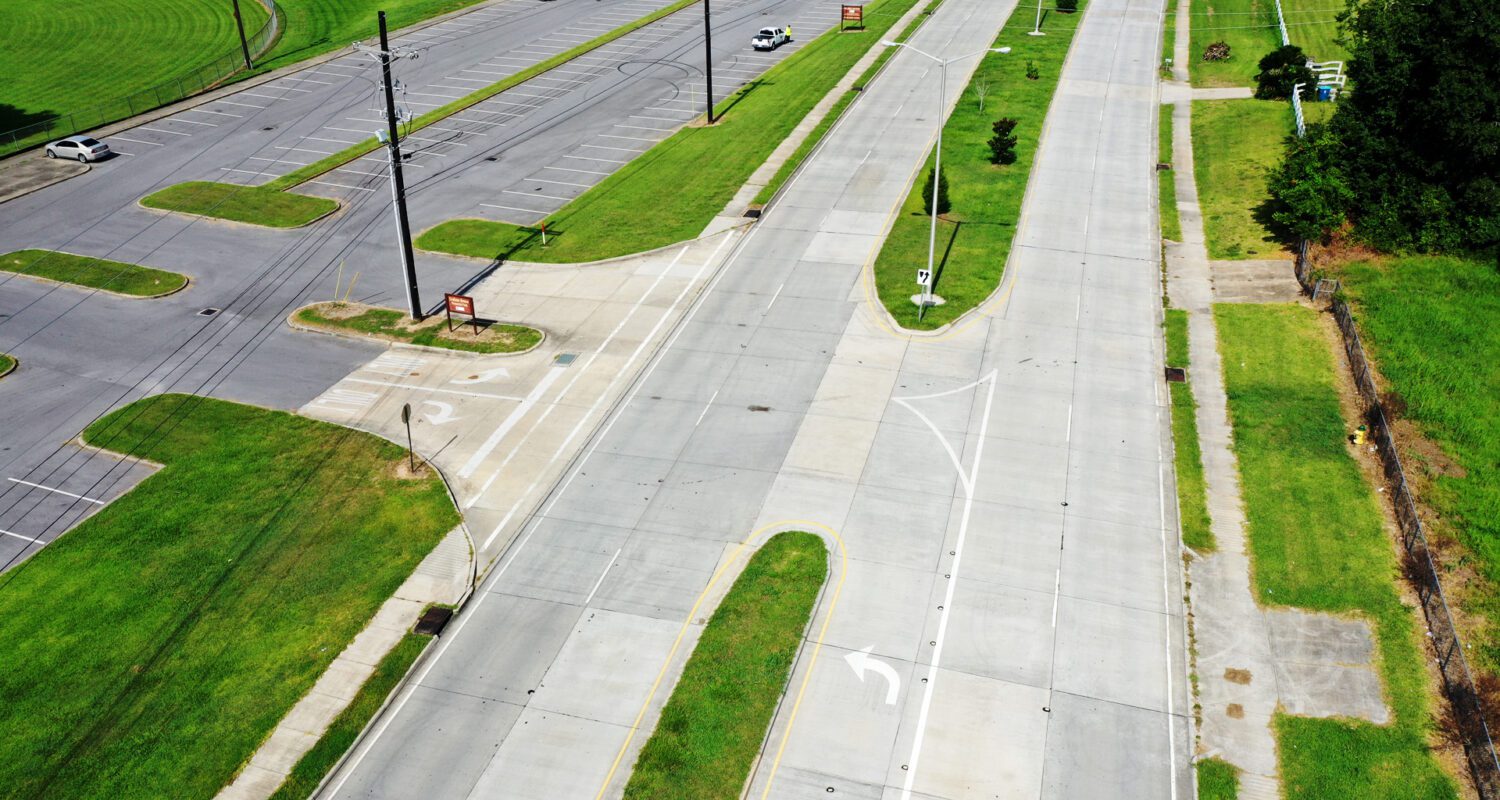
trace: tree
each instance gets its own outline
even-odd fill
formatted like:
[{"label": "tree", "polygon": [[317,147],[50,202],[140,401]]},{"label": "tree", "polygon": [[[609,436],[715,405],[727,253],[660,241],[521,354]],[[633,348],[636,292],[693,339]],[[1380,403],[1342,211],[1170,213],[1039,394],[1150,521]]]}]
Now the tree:
[{"label": "tree", "polygon": [[1312,99],[1316,88],[1316,76],[1307,65],[1307,59],[1301,48],[1295,45],[1286,45],[1275,50],[1263,57],[1258,63],[1259,73],[1256,77],[1255,98],[1269,100],[1289,100],[1296,84],[1303,84],[1302,99]]},{"label": "tree", "polygon": [[1500,245],[1500,4],[1490,0],[1404,0],[1398,3],[1362,3],[1342,16],[1350,52],[1346,73],[1353,89],[1342,101],[1330,125],[1347,160],[1342,170],[1353,196],[1350,211],[1358,237],[1380,248],[1479,251]]},{"label": "tree", "polygon": [[1346,160],[1339,139],[1327,125],[1308,125],[1306,137],[1289,136],[1287,140],[1287,154],[1281,165],[1270,175],[1269,188],[1273,203],[1271,214],[1273,221],[1287,232],[1301,239],[1318,240],[1343,225],[1354,198],[1343,171]]},{"label": "tree", "polygon": [[1006,165],[1014,163],[1017,159],[1015,149],[1019,138],[1012,133],[1018,124],[1018,120],[1011,118],[1000,118],[993,125],[994,136],[987,141],[991,151],[991,162],[1000,165]]},{"label": "tree", "polygon": [[1065,13],[1072,13],[1077,11],[1078,7],[1078,0],[1056,0],[1056,7],[1058,11]]},{"label": "tree", "polygon": [[938,173],[934,170],[929,170],[929,174],[925,183],[922,194],[923,199],[924,213],[931,216],[933,212],[932,207],[934,174],[937,174],[937,212],[939,216],[946,214],[950,211],[950,204],[948,194],[948,184],[945,174]]},{"label": "tree", "polygon": [[982,113],[984,109],[985,100],[990,88],[989,81],[981,77],[974,80],[971,84],[971,90],[974,94],[976,98],[978,106],[978,110]]}]

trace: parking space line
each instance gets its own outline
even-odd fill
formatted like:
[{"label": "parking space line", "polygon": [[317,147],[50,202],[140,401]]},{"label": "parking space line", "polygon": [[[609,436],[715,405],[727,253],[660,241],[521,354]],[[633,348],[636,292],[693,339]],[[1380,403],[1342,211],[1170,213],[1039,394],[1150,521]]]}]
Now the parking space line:
[{"label": "parking space line", "polygon": [[622,160],[611,159],[600,157],[591,157],[571,155],[564,155],[563,158],[578,160],[593,161],[599,161],[607,163],[622,164],[630,163],[628,161]]},{"label": "parking space line", "polygon": [[205,113],[236,118],[243,118],[244,115],[240,114],[235,114],[224,112],[214,111],[203,108],[194,108],[186,110],[200,113]]},{"label": "parking space line", "polygon": [[171,122],[177,122],[185,124],[190,124],[211,127],[218,127],[218,124],[182,119],[175,117],[166,117],[164,121]]},{"label": "parking space line", "polygon": [[192,136],[189,133],[157,129],[144,126],[140,126],[135,129],[140,130],[182,136]]},{"label": "parking space line", "polygon": [[626,148],[597,145],[585,143],[579,146],[601,149],[638,154],[643,151],[627,148]]},{"label": "parking space line", "polygon": [[612,173],[601,171],[576,169],[574,168],[566,168],[553,165],[547,165],[543,168],[548,169],[598,175],[608,175]]},{"label": "parking space line", "polygon": [[503,205],[486,203],[480,203],[479,206],[507,210],[518,211],[537,215],[544,218],[550,212],[543,210],[539,210],[507,206]]},{"label": "parking space line", "polygon": [[501,193],[511,194],[532,197],[539,197],[556,200],[562,202],[569,202],[572,198],[561,197],[550,195],[536,191],[527,192],[507,189],[508,190],[501,190]]},{"label": "parking space line", "polygon": [[164,146],[163,144],[150,142],[148,141],[132,139],[121,135],[116,134],[107,137],[111,139],[115,139],[152,146],[160,147]]},{"label": "parking space line", "polygon": [[266,106],[255,105],[225,100],[216,101],[224,104],[257,109],[264,109]]},{"label": "parking space line", "polygon": [[314,179],[307,182],[318,184],[353,190],[368,192],[374,192],[378,190],[365,187],[352,186]]},{"label": "parking space line", "polygon": [[35,543],[40,542],[41,535],[35,537],[31,537],[3,529],[0,529],[0,534],[17,538],[28,542]]},{"label": "parking space line", "polygon": [[[600,138],[610,138],[649,142],[654,143],[658,141],[657,139],[607,134],[600,134]],[[629,127],[617,125],[613,127]]]},{"label": "parking space line", "polygon": [[303,148],[288,146],[275,146],[275,149],[283,150],[287,151],[306,152],[314,153],[322,155],[330,155],[334,151],[323,151],[307,148]]},{"label": "parking space line", "polygon": [[532,177],[525,180],[562,185],[584,188],[591,188],[594,184],[584,184],[558,181]]},{"label": "parking space line", "polygon": [[44,491],[58,494],[98,505],[105,505],[106,501],[101,500],[69,492],[56,488],[37,483],[15,478],[7,478],[10,482],[43,490]]}]

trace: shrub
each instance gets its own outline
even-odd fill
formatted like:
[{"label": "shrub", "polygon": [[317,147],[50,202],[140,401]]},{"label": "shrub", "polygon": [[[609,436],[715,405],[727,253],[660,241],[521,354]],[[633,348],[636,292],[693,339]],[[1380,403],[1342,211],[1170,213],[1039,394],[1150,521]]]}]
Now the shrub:
[{"label": "shrub", "polygon": [[1039,70],[1034,61],[1028,60],[1025,74],[1028,79],[1033,80],[1039,80],[1040,76]]},{"label": "shrub", "polygon": [[987,141],[991,151],[991,162],[998,165],[1006,165],[1014,163],[1017,159],[1015,148],[1019,138],[1013,133],[1019,121],[1012,118],[1001,118],[993,124],[994,136]]},{"label": "shrub", "polygon": [[1310,125],[1305,138],[1288,137],[1286,155],[1281,165],[1271,173],[1268,186],[1272,201],[1272,219],[1278,226],[1298,238],[1317,240],[1342,225],[1355,198],[1344,172],[1345,158],[1342,146],[1336,135],[1325,125]]},{"label": "shrub", "polygon": [[1069,13],[1076,12],[1078,7],[1078,0],[1056,0],[1056,7],[1059,12]]},{"label": "shrub", "polygon": [[1262,57],[1258,64],[1260,72],[1256,77],[1255,98],[1267,100],[1289,100],[1296,84],[1303,84],[1302,99],[1312,99],[1316,89],[1316,77],[1307,64],[1307,59],[1301,48],[1295,45],[1285,45]]},{"label": "shrub", "polygon": [[930,217],[933,213],[932,204],[934,175],[937,175],[937,214],[942,215],[950,212],[950,203],[948,195],[948,186],[945,174],[938,173],[934,170],[929,170],[929,174],[925,183],[923,191],[924,212]]}]

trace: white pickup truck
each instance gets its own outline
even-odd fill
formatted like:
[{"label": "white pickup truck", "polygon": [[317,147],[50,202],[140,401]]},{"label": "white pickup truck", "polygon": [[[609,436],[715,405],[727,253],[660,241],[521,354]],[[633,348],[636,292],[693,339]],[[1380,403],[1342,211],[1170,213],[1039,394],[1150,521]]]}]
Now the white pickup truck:
[{"label": "white pickup truck", "polygon": [[761,29],[752,39],[752,47],[756,50],[773,50],[786,43],[791,41],[791,28],[787,27],[769,27]]}]

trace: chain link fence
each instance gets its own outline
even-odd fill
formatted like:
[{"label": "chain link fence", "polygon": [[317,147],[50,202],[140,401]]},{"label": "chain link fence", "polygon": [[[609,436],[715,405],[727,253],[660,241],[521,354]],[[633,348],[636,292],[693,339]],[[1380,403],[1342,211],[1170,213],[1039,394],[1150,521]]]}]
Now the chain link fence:
[{"label": "chain link fence", "polygon": [[[245,56],[237,41],[234,50],[188,74],[129,95],[45,121],[0,133],[0,157],[53,140],[95,128],[182,100],[212,88],[245,69]],[[264,54],[274,44],[282,29],[283,21],[282,13],[274,0],[255,0],[268,11],[267,19],[253,35],[247,33],[247,44],[253,60]]]},{"label": "chain link fence", "polygon": [[[1445,692],[1449,702],[1452,728],[1462,745],[1479,796],[1485,800],[1500,799],[1500,765],[1475,682],[1441,585],[1437,566],[1431,555],[1424,529],[1349,305],[1332,292],[1331,309],[1341,333],[1344,349],[1355,382],[1368,437],[1377,450],[1401,537],[1405,556],[1403,570],[1418,593]],[[1300,244],[1295,263],[1296,276],[1304,291],[1316,298],[1320,292],[1327,294],[1327,281],[1308,265],[1306,241]]]}]

